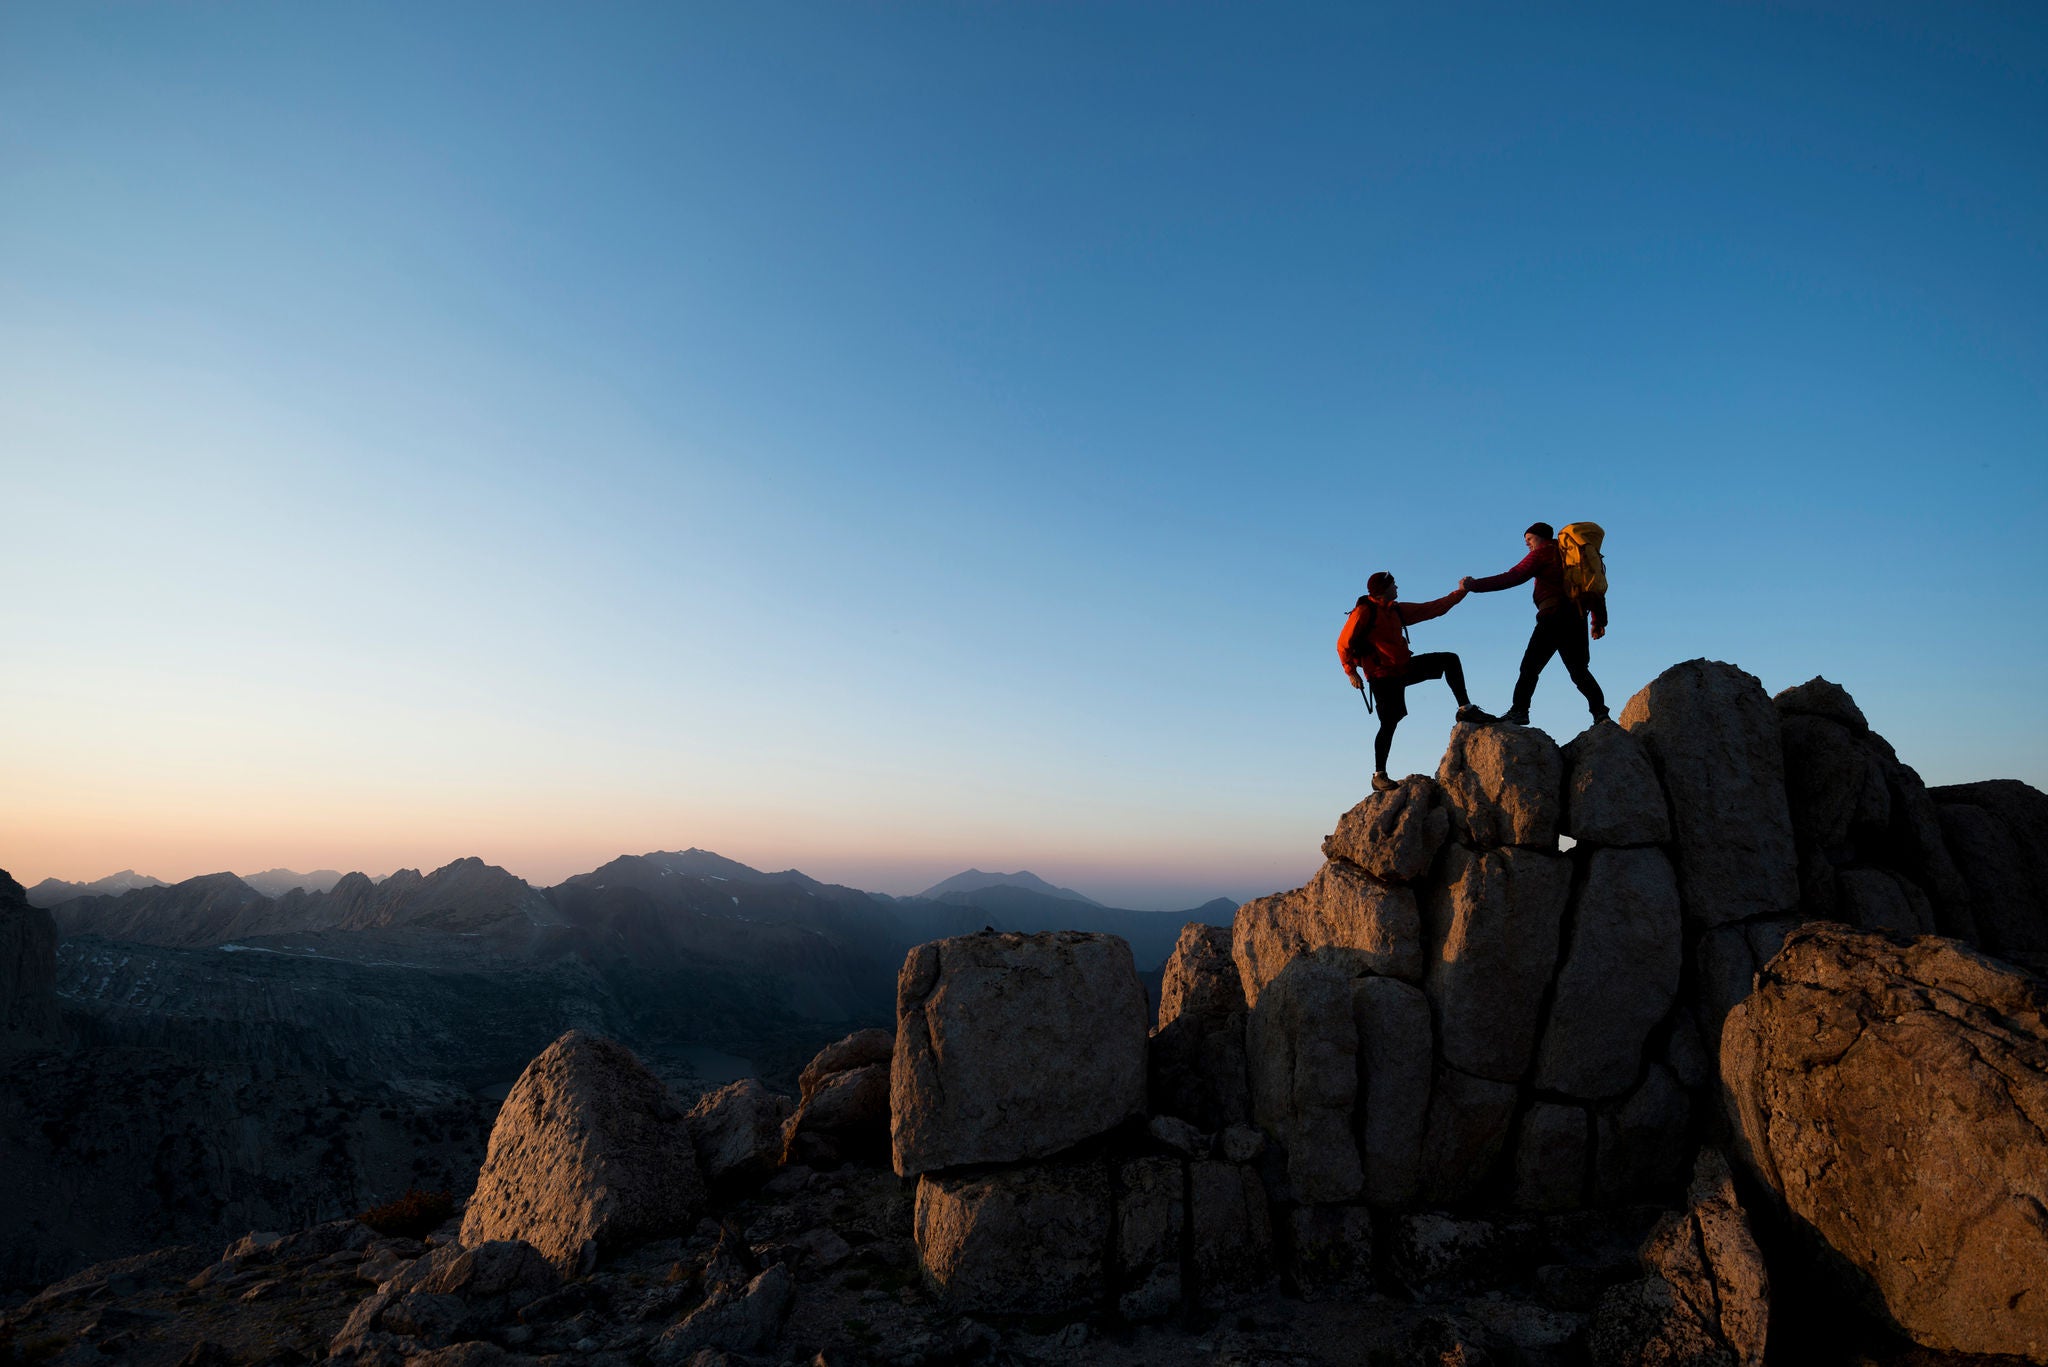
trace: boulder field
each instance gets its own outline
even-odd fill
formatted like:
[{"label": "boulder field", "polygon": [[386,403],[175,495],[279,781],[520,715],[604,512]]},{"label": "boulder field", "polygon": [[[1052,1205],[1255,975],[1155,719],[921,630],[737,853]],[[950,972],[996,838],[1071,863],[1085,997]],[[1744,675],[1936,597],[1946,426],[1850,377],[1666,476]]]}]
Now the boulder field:
[{"label": "boulder field", "polygon": [[[572,1030],[532,1062],[501,1109],[474,1195],[438,1230],[397,1233],[352,1222],[240,1240],[218,1257],[180,1248],[87,1270],[0,1317],[0,1355],[55,1361],[249,1362],[317,1359],[423,1367],[549,1360],[627,1364],[1255,1363],[1713,1365],[2048,1360],[2048,990],[2031,967],[2048,943],[2048,796],[2006,781],[1927,790],[1839,687],[1819,679],[1772,697],[1741,669],[1703,659],[1675,666],[1567,746],[1527,726],[1457,726],[1435,775],[1410,777],[1339,816],[1308,883],[1243,904],[1231,929],[1188,925],[1167,964],[1155,1019],[1123,940],[1078,932],[961,935],[912,949],[899,975],[894,1028],[860,1031],[817,1055],[791,1099],[741,1081],[683,1105],[622,1045]],[[20,921],[1,967],[31,986],[45,961],[39,925]],[[32,1037],[47,1014],[17,997],[6,1027]]]}]

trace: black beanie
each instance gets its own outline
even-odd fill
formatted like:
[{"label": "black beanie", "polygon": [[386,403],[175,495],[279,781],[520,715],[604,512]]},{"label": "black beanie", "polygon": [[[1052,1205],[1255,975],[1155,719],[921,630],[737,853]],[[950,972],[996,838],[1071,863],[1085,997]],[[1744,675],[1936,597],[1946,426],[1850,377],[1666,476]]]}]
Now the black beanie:
[{"label": "black beanie", "polygon": [[1555,534],[1551,525],[1544,522],[1536,522],[1525,530],[1525,534],[1534,534],[1546,541],[1555,539]]},{"label": "black beanie", "polygon": [[1392,587],[1395,581],[1390,572],[1380,571],[1371,575],[1368,580],[1368,595],[1378,595],[1388,588]]}]

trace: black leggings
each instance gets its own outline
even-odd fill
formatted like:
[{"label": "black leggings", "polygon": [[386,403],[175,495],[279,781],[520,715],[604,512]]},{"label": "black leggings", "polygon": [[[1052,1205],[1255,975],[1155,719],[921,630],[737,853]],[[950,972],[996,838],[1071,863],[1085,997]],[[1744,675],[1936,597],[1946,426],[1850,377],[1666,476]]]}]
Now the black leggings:
[{"label": "black leggings", "polygon": [[1406,667],[1396,675],[1367,681],[1381,719],[1375,739],[1375,773],[1385,773],[1395,728],[1407,714],[1405,690],[1408,685],[1444,677],[1460,708],[1469,704],[1461,663],[1456,653],[1436,652],[1413,656]]},{"label": "black leggings", "polygon": [[1586,699],[1590,709],[1596,716],[1606,710],[1603,692],[1589,670],[1590,648],[1585,614],[1575,609],[1539,617],[1522,660],[1513,698],[1513,709],[1525,714],[1533,698],[1539,676],[1554,654],[1561,657],[1573,682]]}]

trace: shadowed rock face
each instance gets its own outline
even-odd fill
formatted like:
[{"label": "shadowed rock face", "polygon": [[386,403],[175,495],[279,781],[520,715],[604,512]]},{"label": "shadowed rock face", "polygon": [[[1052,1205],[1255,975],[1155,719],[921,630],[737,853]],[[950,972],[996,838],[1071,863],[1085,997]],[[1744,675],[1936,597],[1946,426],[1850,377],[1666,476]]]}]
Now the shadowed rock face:
[{"label": "shadowed rock face", "polygon": [[1736,1194],[1728,1165],[1717,1150],[1701,1152],[1684,1212],[1665,1215],[1640,1252],[1646,1278],[1612,1289],[1601,1299],[1588,1344],[1595,1367],[1641,1367],[1645,1364],[1725,1363],[1727,1367],[1758,1367],[1763,1362],[1769,1316],[1770,1283],[1767,1269]]},{"label": "shadowed rock face", "polygon": [[473,1183],[494,1108],[459,1094],[424,1096],[338,1087],[297,1074],[268,1075],[241,1064],[197,1064],[161,1050],[104,1048],[0,1052],[0,1152],[6,1155],[8,1195],[0,1205],[0,1286],[39,1286],[92,1262],[178,1242],[202,1240],[218,1249],[224,1230],[288,1229],[347,1216],[396,1197],[409,1186],[461,1193]]},{"label": "shadowed rock face", "polygon": [[1118,937],[1069,932],[1024,935],[992,932],[926,943],[909,953],[899,979],[897,1025],[891,1081],[891,1135],[896,1171],[905,1176],[968,1164],[1006,1162],[1048,1156],[1145,1114],[1148,1005],[1127,945]]},{"label": "shadowed rock face", "polygon": [[0,870],[0,1049],[56,1043],[63,1035],[55,994],[57,932],[49,912],[29,906],[23,887],[6,872]]},{"label": "shadowed rock face", "polygon": [[1809,919],[1831,919],[1907,935],[1939,933],[1977,940],[1970,890],[1950,856],[1937,808],[1915,771],[1900,762],[1888,743],[1870,729],[1847,691],[1821,677],[1780,693],[1773,701],[1780,714],[1788,802],[1798,849],[1803,914]]},{"label": "shadowed rock face", "polygon": [[1419,1197],[1423,1146],[1430,1098],[1433,1027],[1428,999],[1418,987],[1391,978],[1369,977],[1356,981],[1353,990],[1353,1016],[1358,1037],[1360,1098],[1357,1134],[1364,1171],[1364,1196],[1375,1205],[1396,1206],[1410,1205]]},{"label": "shadowed rock face", "polygon": [[1156,1115],[1179,1117],[1210,1133],[1249,1117],[1244,1031],[1247,1005],[1226,928],[1189,923],[1165,966],[1158,1026],[1151,1039],[1148,1057],[1150,1105]]},{"label": "shadowed rock face", "polygon": [[2018,780],[1992,780],[1930,789],[1942,831],[1968,887],[1973,914],[1986,947],[2000,954],[2023,956],[2038,964],[2048,953],[2048,795]]},{"label": "shadowed rock face", "polygon": [[783,1127],[790,1114],[789,1099],[769,1092],[756,1079],[746,1078],[700,1096],[688,1114],[687,1121],[701,1173],[712,1191],[743,1188],[772,1176],[784,1150]]},{"label": "shadowed rock face", "polygon": [[1571,863],[1559,856],[1526,849],[1497,849],[1480,853],[1453,845],[1444,862],[1444,880],[1429,900],[1427,915],[1431,952],[1425,985],[1436,1014],[1443,1059],[1458,1070],[1504,1082],[1519,1082],[1535,1049],[1545,991],[1556,968],[1561,920],[1571,885]]},{"label": "shadowed rock face", "polygon": [[1248,1040],[1253,1109],[1257,1123],[1283,1147],[1287,1179],[1294,1199],[1309,1202],[1347,1201],[1360,1193],[1364,1179],[1351,1123],[1358,1087],[1357,1040],[1350,975],[1339,968],[1303,957],[1289,964],[1250,1013]]},{"label": "shadowed rock face", "polygon": [[464,1243],[523,1239],[566,1274],[588,1269],[612,1244],[686,1230],[703,1204],[704,1189],[686,1117],[664,1085],[622,1044],[571,1030],[534,1060],[513,1088],[501,1110],[463,1227]]},{"label": "shadowed rock face", "polygon": [[1641,1045],[1653,1027],[1665,1017],[1678,993],[1683,953],[1678,887],[1667,859],[1660,849],[1596,850],[1588,857],[1586,877],[1576,896],[1572,929],[1538,1054],[1536,1087],[1587,1099],[1620,1096],[1635,1084],[1641,1069]]},{"label": "shadowed rock face", "polygon": [[1821,922],[1795,931],[1762,974],[1756,992],[1729,1012],[1721,1045],[1721,1075],[1743,1163],[1795,1219],[1862,1274],[1888,1314],[1918,1342],[1947,1351],[2015,1354],[2048,1361],[2048,1133],[2048,993],[2034,981],[1953,942],[1931,937],[1908,944]]},{"label": "shadowed rock face", "polygon": [[834,1166],[842,1160],[880,1161],[889,1153],[891,1070],[895,1035],[890,1031],[878,1028],[859,1031],[827,1046],[805,1067],[799,1079],[800,1101],[784,1128],[783,1159]]},{"label": "shadowed rock face", "polygon": [[916,1237],[927,1279],[953,1306],[974,1313],[1056,1313],[1088,1307],[1102,1296],[1110,1219],[1110,1187],[1106,1168],[1099,1160],[1043,1163],[974,1176],[926,1175],[919,1180],[915,1216]]}]

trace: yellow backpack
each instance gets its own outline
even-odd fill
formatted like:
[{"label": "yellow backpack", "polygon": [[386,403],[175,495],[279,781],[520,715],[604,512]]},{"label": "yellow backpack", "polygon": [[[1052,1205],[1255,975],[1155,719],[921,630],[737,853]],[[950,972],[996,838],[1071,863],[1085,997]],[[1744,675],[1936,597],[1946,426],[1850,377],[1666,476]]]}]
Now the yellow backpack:
[{"label": "yellow backpack", "polygon": [[1576,522],[1563,527],[1557,536],[1564,563],[1564,583],[1567,593],[1575,603],[1588,594],[1605,594],[1608,590],[1608,581],[1601,549],[1605,533],[1599,525],[1591,522]]}]

